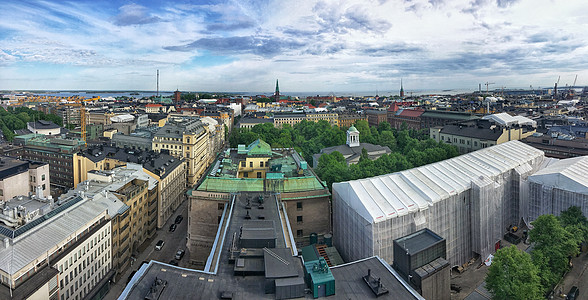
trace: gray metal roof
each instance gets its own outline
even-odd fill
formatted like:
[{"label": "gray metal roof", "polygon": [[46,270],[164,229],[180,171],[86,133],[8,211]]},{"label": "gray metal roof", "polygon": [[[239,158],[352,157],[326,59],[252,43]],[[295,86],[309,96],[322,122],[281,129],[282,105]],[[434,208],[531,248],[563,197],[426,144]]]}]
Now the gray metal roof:
[{"label": "gray metal roof", "polygon": [[429,209],[430,205],[470,188],[472,180],[482,177],[491,178],[506,171],[531,162],[544,159],[543,152],[525,144],[519,141],[512,141],[480,150],[454,158],[412,169],[375,177],[332,184],[335,193],[348,195],[340,200],[345,201],[365,219],[371,222],[380,222],[408,214]]},{"label": "gray metal roof", "polygon": [[9,247],[0,247],[0,269],[10,274],[14,274],[32,262],[39,258],[44,257],[40,260],[53,253],[47,253],[48,250],[53,248],[58,245],[63,245],[67,243],[71,237],[86,229],[89,223],[93,223],[97,219],[106,212],[107,207],[104,203],[96,201],[87,200],[74,204],[70,209],[64,210],[68,213],[63,212],[40,224],[18,237],[11,239]]}]

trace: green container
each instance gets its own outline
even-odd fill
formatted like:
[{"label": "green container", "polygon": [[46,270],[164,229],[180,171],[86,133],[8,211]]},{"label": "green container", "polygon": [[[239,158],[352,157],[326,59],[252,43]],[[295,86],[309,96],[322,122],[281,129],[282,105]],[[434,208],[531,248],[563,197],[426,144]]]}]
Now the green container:
[{"label": "green container", "polygon": [[332,247],[332,234],[325,234],[324,237],[324,242],[327,246],[328,247]]},{"label": "green container", "polygon": [[318,234],[316,233],[311,233],[310,236],[310,245],[313,245],[318,243]]}]

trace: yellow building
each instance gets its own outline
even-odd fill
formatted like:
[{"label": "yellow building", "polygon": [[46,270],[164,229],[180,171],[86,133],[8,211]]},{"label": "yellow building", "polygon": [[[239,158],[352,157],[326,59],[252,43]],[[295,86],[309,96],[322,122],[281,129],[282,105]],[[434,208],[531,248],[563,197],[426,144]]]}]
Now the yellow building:
[{"label": "yellow building", "polygon": [[323,120],[328,122],[331,126],[339,126],[338,118],[338,114],[336,113],[322,112],[319,112],[315,113],[307,113],[306,115],[306,119],[307,121],[316,122]]},{"label": "yellow building", "polygon": [[76,189],[70,191],[61,197],[66,197],[77,194],[86,197],[105,197],[120,201],[126,205],[127,209],[122,209],[116,212],[112,212],[112,262],[118,273],[123,273],[130,265],[132,253],[142,244],[155,234],[157,221],[158,182],[142,170],[140,168],[121,167],[109,171],[92,170],[87,173],[87,180],[78,185]]},{"label": "yellow building", "polygon": [[208,145],[209,141],[207,128],[198,118],[183,116],[184,117],[175,116],[169,118],[168,122],[154,134],[152,145],[152,149],[157,152],[167,151],[171,155],[180,159],[185,159],[187,163],[187,180],[189,185],[195,184],[197,180],[201,178],[209,164],[210,156],[215,156],[207,150],[210,149]]},{"label": "yellow building", "polygon": [[245,154],[242,159],[239,160],[237,178],[264,178],[269,168],[268,162],[271,158],[272,154],[270,145],[263,141],[258,139],[247,147],[244,145],[239,145],[238,150],[238,154]]},{"label": "yellow building", "polygon": [[76,178],[76,186],[81,182],[88,180],[88,172],[97,170],[102,171],[112,170],[121,166],[142,171],[158,182],[155,189],[150,189],[149,196],[149,215],[151,220],[150,229],[158,228],[162,228],[172,214],[185,199],[187,168],[186,160],[181,159],[177,159],[170,155],[148,151],[139,151],[135,149],[125,149],[107,146],[89,148],[78,155],[76,164],[79,166]]}]

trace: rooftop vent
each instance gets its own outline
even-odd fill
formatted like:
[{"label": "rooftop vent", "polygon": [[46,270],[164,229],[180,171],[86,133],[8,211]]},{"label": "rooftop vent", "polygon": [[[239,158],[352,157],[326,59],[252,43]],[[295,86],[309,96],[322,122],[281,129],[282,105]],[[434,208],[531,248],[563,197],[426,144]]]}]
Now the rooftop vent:
[{"label": "rooftop vent", "polygon": [[161,294],[166,286],[167,286],[167,281],[156,277],[150,288],[148,293],[147,294],[144,299],[147,300],[155,300],[160,298]]},{"label": "rooftop vent", "polygon": [[371,269],[368,269],[368,273],[367,275],[362,277],[364,281],[372,291],[375,295],[377,297],[388,293],[389,291],[382,285],[381,280],[379,277],[375,277],[371,275]]}]

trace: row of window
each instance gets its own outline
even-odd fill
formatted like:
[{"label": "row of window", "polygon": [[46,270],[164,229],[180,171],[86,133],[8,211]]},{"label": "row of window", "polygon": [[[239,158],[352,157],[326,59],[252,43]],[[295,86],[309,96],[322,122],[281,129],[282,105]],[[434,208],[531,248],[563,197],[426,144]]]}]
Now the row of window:
[{"label": "row of window", "polygon": [[[241,167],[244,167],[242,168],[246,167],[246,161],[242,161],[241,163]],[[264,161],[260,161],[260,163],[259,167],[264,167]],[[254,167],[253,162],[250,162],[249,167],[252,167],[250,168]],[[267,168],[267,163],[266,166]]]}]

